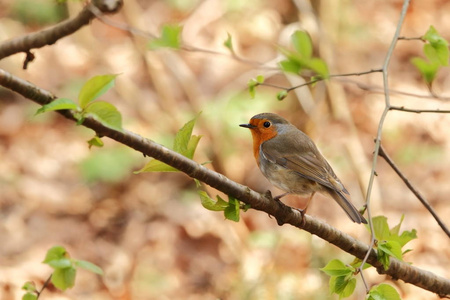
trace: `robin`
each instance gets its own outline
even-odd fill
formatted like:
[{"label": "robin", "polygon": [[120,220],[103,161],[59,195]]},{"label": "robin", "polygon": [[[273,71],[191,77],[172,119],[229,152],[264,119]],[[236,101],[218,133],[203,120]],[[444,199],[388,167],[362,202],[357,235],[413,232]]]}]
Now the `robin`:
[{"label": "robin", "polygon": [[253,137],[253,150],[256,161],[264,176],[275,186],[286,192],[274,198],[276,201],[288,194],[310,195],[307,203],[301,214],[305,214],[311,200],[317,191],[334,199],[343,209],[354,223],[368,223],[349,200],[349,193],[334,172],[329,164],[319,151],[314,143],[308,136],[286,120],[278,115],[271,113],[262,113],[251,117],[249,124],[238,125],[250,129]]}]

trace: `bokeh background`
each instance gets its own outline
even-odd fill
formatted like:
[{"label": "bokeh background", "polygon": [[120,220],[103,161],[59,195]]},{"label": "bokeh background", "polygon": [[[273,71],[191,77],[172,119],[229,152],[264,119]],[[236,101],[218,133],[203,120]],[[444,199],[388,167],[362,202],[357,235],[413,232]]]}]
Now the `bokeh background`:
[{"label": "bokeh background", "polygon": [[[148,37],[137,36],[94,20],[92,24],[52,45],[32,51],[37,57],[26,70],[22,70],[24,55],[18,54],[0,61],[0,67],[59,96],[75,99],[82,84],[91,76],[117,73],[116,87],[101,98],[117,106],[123,115],[124,127],[164,145],[171,146],[175,134],[182,125],[201,112],[193,134],[203,135],[194,159],[200,163],[210,161],[206,166],[259,192],[269,189],[279,194],[259,172],[252,156],[250,132],[237,126],[257,113],[269,111],[281,114],[312,137],[349,190],[357,208],[363,205],[372,162],[373,143],[384,102],[381,73],[348,77],[295,90],[282,102],[276,100],[277,88],[258,87],[255,99],[251,99],[246,89],[249,79],[263,74],[269,83],[287,87],[303,83],[303,78],[284,75],[276,69],[279,60],[278,45],[288,46],[290,34],[299,29],[308,31],[313,39],[316,54],[328,63],[332,74],[359,72],[380,68],[397,24],[402,1],[368,1],[334,0],[314,1],[126,0],[121,12],[109,18],[155,35],[165,23],[183,24],[183,42],[197,50],[147,50]],[[222,213],[208,211],[201,206],[194,181],[181,173],[132,174],[150,159],[107,139],[103,148],[88,149],[86,142],[94,133],[51,112],[36,116],[37,105],[5,89],[0,90],[0,299],[19,299],[23,293],[19,289],[25,281],[34,281],[40,288],[52,270],[41,262],[47,250],[54,245],[63,245],[74,258],[91,261],[105,269],[104,278],[80,269],[74,288],[63,293],[51,288],[42,295],[42,299],[338,299],[328,293],[328,277],[318,270],[335,257],[351,263],[352,257],[326,242],[288,225],[279,227],[267,214],[252,210],[242,213],[238,223],[225,220]],[[450,184],[450,115],[417,113],[389,112],[383,131],[383,145],[403,172],[428,200],[448,225]],[[416,266],[445,277],[450,278],[450,242],[435,221],[384,161],[379,159],[371,206],[373,215],[386,215],[392,227],[405,215],[402,230],[416,229],[418,238],[406,246],[412,250],[404,258]],[[1,0],[0,5],[0,41],[45,28],[81,11],[82,3],[73,1],[58,5],[49,0]],[[449,41],[450,37],[450,2],[444,0],[413,1],[401,31],[403,36],[419,37],[432,25]],[[400,41],[395,50],[389,71],[390,89],[428,96],[428,90],[409,60],[414,56],[421,56],[423,44],[419,41]],[[322,196],[316,196],[308,212],[367,243],[369,235],[365,228],[352,223],[334,202]],[[392,281],[368,269],[365,273],[370,286],[387,281],[394,285],[404,299],[438,299],[434,295],[414,286]],[[449,101],[392,94],[391,100],[394,105],[432,109],[450,109]],[[434,85],[436,94],[449,96],[450,76],[448,69],[442,69]],[[222,44],[230,33],[239,59],[232,57]],[[359,278],[353,299],[364,299],[364,288]],[[283,202],[301,208],[304,200],[287,196]],[[218,192],[203,186],[214,197]]]}]

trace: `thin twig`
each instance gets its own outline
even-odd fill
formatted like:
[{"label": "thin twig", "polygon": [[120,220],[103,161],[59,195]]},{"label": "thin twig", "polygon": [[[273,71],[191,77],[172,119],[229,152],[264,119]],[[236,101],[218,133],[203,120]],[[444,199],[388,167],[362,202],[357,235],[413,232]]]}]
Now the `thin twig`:
[{"label": "thin twig", "polygon": [[[449,101],[450,97],[440,96],[433,93],[434,94],[426,95],[422,95],[406,92],[393,89],[389,89],[389,93],[392,94],[390,95],[395,94],[413,97],[418,98],[433,99]],[[357,85],[360,89],[378,93],[384,93],[384,88],[375,86],[369,85],[352,80],[346,79],[339,79],[340,81],[345,82],[351,83]]]},{"label": "thin twig", "polygon": [[398,37],[398,40],[419,40],[423,42],[424,42],[423,38],[421,36],[419,37],[407,37],[402,36]]},{"label": "thin twig", "polygon": [[382,131],[385,119],[390,109],[390,100],[388,80],[388,67],[400,33],[409,4],[410,0],[404,0],[403,5],[394,35],[384,61],[382,69],[385,98],[385,107],[380,119],[377,132],[371,173],[368,185],[366,200],[367,209],[369,224],[371,232],[370,250],[367,253],[359,269],[364,284],[368,293],[369,289],[363,274],[363,266],[368,259],[375,243],[374,227],[372,222],[370,202],[373,185],[376,174],[376,170],[378,154],[381,142]]},{"label": "thin twig", "polygon": [[44,283],[42,287],[38,292],[37,290],[37,295],[36,300],[39,299],[40,296],[44,290],[48,285],[49,284],[53,274],[50,274],[50,275]]},{"label": "thin twig", "polygon": [[407,112],[418,113],[450,113],[450,110],[432,109],[415,109],[407,108],[403,106],[399,107],[400,106],[390,106],[389,110],[394,110]]},{"label": "thin twig", "polygon": [[383,157],[385,160],[397,174],[411,191],[419,200],[432,215],[435,219],[444,232],[446,233],[449,238],[450,236],[450,232],[449,230],[434,210],[429,203],[420,193],[410,182],[399,169],[393,161],[389,156],[384,149],[382,145],[380,145],[379,156]]}]

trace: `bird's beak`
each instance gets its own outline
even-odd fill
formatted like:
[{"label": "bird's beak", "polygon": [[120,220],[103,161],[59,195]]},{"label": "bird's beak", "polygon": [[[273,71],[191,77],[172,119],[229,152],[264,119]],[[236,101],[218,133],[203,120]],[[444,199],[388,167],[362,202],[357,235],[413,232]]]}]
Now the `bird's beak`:
[{"label": "bird's beak", "polygon": [[251,129],[253,128],[256,128],[257,126],[250,124],[241,124],[238,126]]}]

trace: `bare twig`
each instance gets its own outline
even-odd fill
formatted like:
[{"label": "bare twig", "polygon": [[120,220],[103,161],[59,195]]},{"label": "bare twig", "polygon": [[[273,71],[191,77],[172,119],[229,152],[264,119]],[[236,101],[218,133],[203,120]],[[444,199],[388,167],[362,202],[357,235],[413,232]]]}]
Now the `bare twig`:
[{"label": "bare twig", "polygon": [[[389,269],[385,271],[382,265],[377,259],[375,251],[363,243],[323,222],[306,215],[302,218],[299,212],[275,201],[263,194],[258,193],[229,179],[223,175],[208,169],[182,155],[129,131],[119,131],[109,128],[92,118],[87,117],[82,125],[95,131],[98,136],[105,136],[130,147],[146,155],[159,160],[183,172],[189,176],[197,179],[226,194],[230,195],[251,206],[251,208],[265,212],[275,217],[279,225],[288,224],[305,230],[335,245],[344,251],[362,259],[367,255],[366,261],[375,267],[380,274],[385,274],[423,288],[442,296],[450,295],[450,280],[444,278],[392,258]],[[18,93],[27,98],[41,105],[47,104],[56,98],[48,91],[38,88],[29,82],[16,77],[0,69],[0,85]],[[69,119],[76,121],[71,111],[65,110],[57,112]]]},{"label": "bare twig", "polygon": [[[394,94],[408,96],[418,98],[430,99],[434,99],[448,101],[450,100],[450,97],[440,96],[433,93],[429,95],[423,95],[406,92],[393,89],[389,89],[389,93],[392,95]],[[372,92],[380,93],[384,93],[384,88],[376,86],[370,85],[369,85],[352,80],[346,79],[339,79],[340,81],[345,82],[351,83],[357,85],[360,89]]]},{"label": "bare twig", "polygon": [[450,110],[432,109],[415,109],[407,108],[403,106],[400,107],[396,106],[390,106],[389,110],[395,110],[407,112],[418,113],[450,113]]},{"label": "bare twig", "polygon": [[419,37],[407,37],[401,36],[397,38],[399,39],[397,40],[418,40],[424,42],[423,38],[421,36]]},{"label": "bare twig", "polygon": [[44,283],[42,287],[38,292],[37,290],[37,295],[36,299],[40,299],[39,298],[44,290],[48,285],[49,284],[52,277],[53,273],[51,274],[50,275]]},{"label": "bare twig", "polygon": [[366,200],[367,209],[369,224],[371,232],[371,239],[369,249],[359,269],[363,281],[368,293],[369,289],[363,274],[363,268],[364,264],[369,258],[375,242],[374,228],[371,215],[370,200],[371,202],[371,194],[376,173],[377,160],[381,142],[381,138],[384,121],[391,107],[388,80],[388,67],[400,33],[409,4],[410,0],[404,0],[403,5],[394,35],[384,61],[382,69],[385,100],[385,107],[380,119],[377,132],[372,166],[372,170],[368,185]]},{"label": "bare twig", "polygon": [[399,169],[393,161],[389,156],[384,149],[382,145],[380,145],[379,156],[383,157],[385,160],[397,174],[411,191],[419,200],[432,215],[435,219],[444,232],[446,233],[449,238],[450,236],[450,232],[449,230],[434,210],[429,203],[420,193],[410,182]]}]

